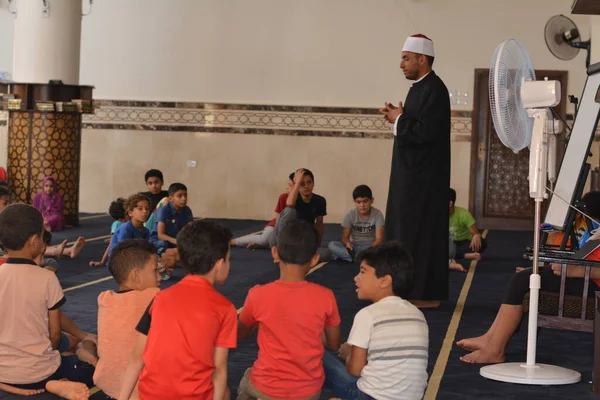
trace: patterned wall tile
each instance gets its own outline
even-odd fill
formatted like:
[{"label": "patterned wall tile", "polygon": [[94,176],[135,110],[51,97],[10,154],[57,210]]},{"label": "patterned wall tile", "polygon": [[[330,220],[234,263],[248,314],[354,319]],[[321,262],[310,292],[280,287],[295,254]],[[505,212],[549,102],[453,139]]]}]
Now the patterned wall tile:
[{"label": "patterned wall tile", "polygon": [[[179,131],[201,131],[227,133],[280,135],[378,138],[391,138],[391,127],[374,108],[358,108],[227,104],[171,102],[155,102],[112,100],[96,100],[95,105],[95,114],[83,114],[83,128],[100,130],[105,129],[130,130]],[[472,127],[470,111],[452,111],[452,138],[457,141],[469,141]],[[6,125],[7,112],[0,110],[0,125]]]}]

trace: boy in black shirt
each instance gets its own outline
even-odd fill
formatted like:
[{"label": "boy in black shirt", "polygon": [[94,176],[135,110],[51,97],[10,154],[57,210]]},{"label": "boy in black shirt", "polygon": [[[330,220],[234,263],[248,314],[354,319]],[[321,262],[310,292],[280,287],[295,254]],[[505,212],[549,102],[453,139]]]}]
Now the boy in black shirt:
[{"label": "boy in black shirt", "polygon": [[161,171],[156,169],[152,169],[147,171],[145,175],[145,180],[147,187],[149,191],[143,193],[150,199],[150,203],[149,212],[152,213],[155,209],[157,205],[163,198],[168,197],[168,192],[162,189],[164,182],[163,175]]},{"label": "boy in black shirt", "polygon": [[301,219],[313,224],[318,234],[318,243],[319,247],[318,252],[321,262],[329,260],[331,256],[328,249],[320,247],[322,241],[324,230],[324,216],[327,215],[326,206],[326,199],[318,194],[313,193],[314,185],[314,175],[309,169],[300,169],[295,172],[293,181],[294,185],[290,192],[286,202],[286,207],[281,213],[275,227],[274,232],[270,239],[270,244],[271,248],[277,246],[277,237],[282,227],[290,220]]}]

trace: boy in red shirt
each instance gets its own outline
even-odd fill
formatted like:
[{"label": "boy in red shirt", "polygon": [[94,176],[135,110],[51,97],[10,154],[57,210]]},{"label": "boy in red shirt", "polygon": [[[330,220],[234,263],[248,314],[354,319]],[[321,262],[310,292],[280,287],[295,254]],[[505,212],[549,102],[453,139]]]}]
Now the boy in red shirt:
[{"label": "boy in red shirt", "polygon": [[232,238],[231,231],[217,223],[200,220],[196,220],[185,226],[177,235],[178,253],[187,276],[178,283],[158,293],[142,317],[136,328],[140,333],[123,380],[119,399],[129,399],[137,380],[140,399],[176,399],[180,400],[195,399],[226,399],[229,395],[227,384],[227,361],[229,348],[236,348],[237,340],[236,309],[230,301],[216,291],[213,285],[224,283],[229,273],[229,242]]},{"label": "boy in red shirt", "polygon": [[287,222],[278,234],[277,246],[272,249],[274,259],[279,263],[281,274],[279,280],[252,288],[249,292],[239,319],[239,339],[247,338],[258,325],[259,356],[253,367],[247,370],[239,385],[237,400],[254,399],[258,398],[318,400],[325,376],[322,361],[324,353],[323,333],[327,348],[336,352],[340,345],[340,318],[335,298],[331,290],[305,280],[306,273],[319,261],[317,232],[310,222],[298,219]]}]

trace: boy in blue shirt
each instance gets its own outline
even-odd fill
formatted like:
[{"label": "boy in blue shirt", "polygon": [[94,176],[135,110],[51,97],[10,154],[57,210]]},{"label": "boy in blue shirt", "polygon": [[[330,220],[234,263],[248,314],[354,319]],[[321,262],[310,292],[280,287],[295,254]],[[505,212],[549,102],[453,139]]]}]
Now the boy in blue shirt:
[{"label": "boy in blue shirt", "polygon": [[127,239],[144,239],[148,240],[150,236],[150,232],[144,226],[144,222],[147,220],[149,213],[150,202],[147,196],[141,193],[136,194],[131,196],[125,201],[124,208],[130,220],[124,223],[117,229],[112,238],[109,249],[109,257],[115,245],[121,241]]},{"label": "boy in blue shirt", "polygon": [[193,216],[192,211],[187,205],[187,187],[181,183],[174,183],[169,186],[168,195],[168,203],[161,207],[157,212],[155,225],[153,227],[150,237],[150,241],[157,247],[159,256],[168,249],[177,247],[177,242],[176,237],[180,230],[190,222],[193,221]]}]

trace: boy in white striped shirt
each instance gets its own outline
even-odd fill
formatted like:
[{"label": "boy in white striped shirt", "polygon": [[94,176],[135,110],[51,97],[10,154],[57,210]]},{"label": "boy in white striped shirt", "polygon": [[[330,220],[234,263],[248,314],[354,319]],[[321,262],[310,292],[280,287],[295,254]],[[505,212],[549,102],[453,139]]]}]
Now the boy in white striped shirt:
[{"label": "boy in white striped shirt", "polygon": [[341,346],[337,357],[332,353],[326,351],[323,362],[326,378],[325,384],[335,395],[347,400],[381,400],[422,399],[427,384],[428,338],[428,325],[421,311],[409,302],[400,297],[411,291],[414,278],[414,271],[410,255],[402,246],[394,242],[387,242],[379,246],[368,248],[361,252],[358,257],[361,263],[359,274],[355,277],[356,291],[360,299],[374,302],[357,313],[347,342]]}]

